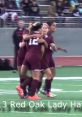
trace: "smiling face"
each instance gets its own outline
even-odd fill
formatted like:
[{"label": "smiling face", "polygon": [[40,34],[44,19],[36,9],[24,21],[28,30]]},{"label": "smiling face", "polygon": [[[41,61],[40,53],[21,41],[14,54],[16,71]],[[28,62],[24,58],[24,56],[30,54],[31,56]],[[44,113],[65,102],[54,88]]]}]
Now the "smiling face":
[{"label": "smiling face", "polygon": [[55,32],[56,30],[56,23],[52,23],[51,27],[50,25],[49,28],[50,32]]},{"label": "smiling face", "polygon": [[49,30],[47,23],[43,23],[42,28],[42,32],[43,34],[47,34]]}]

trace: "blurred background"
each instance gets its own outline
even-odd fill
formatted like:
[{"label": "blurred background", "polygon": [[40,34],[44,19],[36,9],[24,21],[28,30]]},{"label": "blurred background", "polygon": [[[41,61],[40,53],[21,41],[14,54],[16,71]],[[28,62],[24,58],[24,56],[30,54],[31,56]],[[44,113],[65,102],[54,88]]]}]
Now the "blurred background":
[{"label": "blurred background", "polygon": [[82,63],[82,60],[81,62],[82,56],[82,0],[0,0],[0,58],[2,59],[7,58],[13,66],[14,52],[14,47],[12,39],[12,36],[14,31],[17,27],[17,23],[20,19],[25,21],[25,26],[27,27],[30,22],[41,21],[41,22],[45,22],[50,20],[54,20],[54,23],[55,21],[57,25],[57,29],[56,32],[52,35],[54,35],[54,38],[58,46],[62,47],[67,49],[68,53],[59,52],[54,52],[53,55],[55,58],[56,64],[59,65],[80,65],[81,67]]}]

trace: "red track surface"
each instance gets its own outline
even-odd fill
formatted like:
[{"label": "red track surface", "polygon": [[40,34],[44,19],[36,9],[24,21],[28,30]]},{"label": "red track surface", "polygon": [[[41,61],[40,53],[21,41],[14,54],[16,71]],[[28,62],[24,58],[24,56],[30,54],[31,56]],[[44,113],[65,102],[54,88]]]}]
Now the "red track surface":
[{"label": "red track surface", "polygon": [[[73,56],[75,57],[69,56],[71,57],[67,56],[65,57],[55,57],[54,61],[55,61],[56,66],[82,66],[82,56]],[[8,58],[9,59],[12,66],[13,66],[13,57],[8,57],[10,56],[6,57],[0,57],[1,58]]]},{"label": "red track surface", "polygon": [[82,66],[82,57],[56,57],[55,60],[56,65],[59,66]]}]

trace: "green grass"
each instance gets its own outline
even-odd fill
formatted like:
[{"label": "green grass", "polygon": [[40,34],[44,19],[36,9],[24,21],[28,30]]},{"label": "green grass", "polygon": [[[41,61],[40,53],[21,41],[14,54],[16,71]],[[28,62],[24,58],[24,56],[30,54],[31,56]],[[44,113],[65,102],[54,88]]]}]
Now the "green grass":
[{"label": "green grass", "polygon": [[[82,76],[82,67],[58,67],[60,68],[56,68],[56,76],[61,77],[65,77],[76,76],[74,77],[78,76]],[[7,77],[5,78],[9,77],[7,78],[11,77],[9,78],[14,77],[18,77],[18,73],[16,72],[17,73],[13,73],[13,71],[0,71],[0,77]]]},{"label": "green grass", "polygon": [[[57,96],[54,98],[49,98],[43,95],[44,94],[39,94],[42,98],[42,100],[40,101],[36,101],[39,103],[42,101],[48,108],[48,103],[49,101],[52,106],[54,103],[58,105],[58,103],[62,103],[67,104],[67,105],[66,109],[69,109],[67,110],[61,110],[61,112],[58,111],[59,107],[54,111],[51,110],[53,109],[50,109],[44,112],[43,111],[39,112],[37,111],[39,111],[37,108],[35,113],[33,108],[29,110],[31,113],[28,112],[28,108],[26,108],[26,111],[22,112],[24,110],[20,111],[16,111],[14,107],[9,110],[9,106],[11,105],[11,101],[14,101],[17,105],[17,103],[21,103],[25,102],[26,107],[28,106],[30,102],[26,99],[20,99],[18,95],[17,96],[16,87],[17,86],[19,82],[17,81],[4,81],[6,82],[0,81],[0,117],[32,117],[40,116],[41,117],[72,117],[82,117],[82,91],[80,93],[80,90],[82,90],[82,84],[82,80],[61,80],[57,80],[57,79],[53,81],[52,88],[57,90],[54,91],[56,92],[52,92]],[[56,71],[56,76],[60,77],[64,77],[73,76],[73,77],[77,76],[81,77],[82,75],[82,67],[64,67],[60,68],[57,68]],[[7,78],[18,77],[18,73],[14,73],[11,71],[0,71],[0,77]],[[2,107],[4,103],[3,101],[4,101],[8,104],[7,105],[5,109],[2,109]],[[76,105],[76,106],[71,108],[71,103],[74,103],[75,101]],[[61,89],[62,91],[63,92],[58,92],[57,89]],[[81,104],[81,107],[77,108],[77,104],[79,107]],[[35,104],[37,103],[35,102],[34,102]],[[75,109],[76,107],[76,111]],[[68,110],[70,109],[70,111]]]}]

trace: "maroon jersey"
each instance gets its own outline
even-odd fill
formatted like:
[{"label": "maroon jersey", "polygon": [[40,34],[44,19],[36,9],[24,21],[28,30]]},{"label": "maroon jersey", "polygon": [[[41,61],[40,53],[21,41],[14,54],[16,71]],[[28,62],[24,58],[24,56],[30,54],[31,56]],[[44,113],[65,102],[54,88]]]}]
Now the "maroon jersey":
[{"label": "maroon jersey", "polygon": [[41,44],[38,43],[38,38],[37,38],[33,37],[35,38],[30,39],[28,43],[28,48],[29,52],[27,53],[33,54],[37,54],[35,55],[41,56]]},{"label": "maroon jersey", "polygon": [[[27,44],[26,42],[26,46],[25,46],[21,48],[19,48],[17,59],[17,66],[21,66],[22,65],[27,51]],[[23,31],[23,34],[29,34],[29,30],[27,29]]]},{"label": "maroon jersey", "polygon": [[17,51],[19,48],[19,44],[22,40],[23,31],[24,33],[26,30],[26,28],[21,28],[23,29],[19,28],[18,28],[14,31],[13,36],[13,42],[16,49],[17,47]]},{"label": "maroon jersey", "polygon": [[[41,57],[41,45],[42,44],[38,43],[38,39],[40,38],[34,37],[32,38],[27,41],[28,49],[27,53],[31,55],[38,55],[36,56]],[[34,34],[39,34],[39,32],[34,32]]]},{"label": "maroon jersey", "polygon": [[48,34],[44,36],[44,38],[48,45],[48,48],[45,49],[45,52],[42,60],[41,63],[42,64],[41,67],[43,69],[54,67],[55,67],[55,64],[52,57],[52,50],[50,48],[50,44],[53,43],[54,43],[53,37],[49,32]]},{"label": "maroon jersey", "polygon": [[29,34],[29,30],[27,29],[26,28],[23,32],[23,34]]},{"label": "maroon jersey", "polygon": [[42,44],[38,43],[38,38],[34,37],[31,39],[29,39],[28,44],[28,50],[26,54],[25,59],[23,64],[27,66],[32,70],[41,69],[41,59],[42,55],[41,50],[41,45]]},{"label": "maroon jersey", "polygon": [[46,55],[52,55],[52,50],[50,49],[50,45],[51,43],[55,43],[52,35],[50,34],[52,33],[48,33],[48,34],[44,36],[44,40],[47,42],[48,46],[48,48],[46,48]]}]

